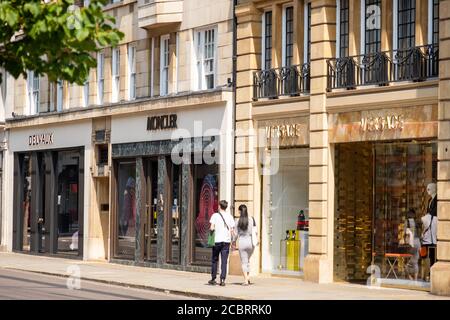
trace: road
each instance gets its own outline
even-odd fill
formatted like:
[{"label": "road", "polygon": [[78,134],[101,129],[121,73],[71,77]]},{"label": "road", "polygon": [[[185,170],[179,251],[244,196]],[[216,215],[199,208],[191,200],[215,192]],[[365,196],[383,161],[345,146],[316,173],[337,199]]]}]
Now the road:
[{"label": "road", "polygon": [[100,300],[179,300],[188,299],[186,297],[168,294],[154,291],[124,287],[82,280],[81,281],[79,290],[72,290],[67,287],[68,278],[57,277],[0,268],[0,300]]}]

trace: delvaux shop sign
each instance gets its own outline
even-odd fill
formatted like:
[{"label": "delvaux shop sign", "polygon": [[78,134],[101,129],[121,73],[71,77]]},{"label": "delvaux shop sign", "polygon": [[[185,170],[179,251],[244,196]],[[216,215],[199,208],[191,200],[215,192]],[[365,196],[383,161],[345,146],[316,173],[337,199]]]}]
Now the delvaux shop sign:
[{"label": "delvaux shop sign", "polygon": [[309,143],[309,135],[308,130],[309,126],[308,121],[308,117],[297,117],[295,118],[268,120],[259,121],[259,130],[264,130],[264,134],[267,146],[271,147],[275,143],[277,143],[279,147],[286,147],[308,145]]},{"label": "delvaux shop sign", "polygon": [[171,115],[152,116],[148,117],[147,120],[147,130],[150,131],[164,130],[171,129],[176,129],[177,127],[177,115],[175,114],[169,114]]},{"label": "delvaux shop sign", "polygon": [[52,145],[54,142],[54,134],[52,133],[41,133],[39,134],[34,134],[29,136],[28,140],[28,144],[30,147],[33,146]]},{"label": "delvaux shop sign", "polygon": [[329,114],[329,138],[331,143],[369,141],[383,140],[404,139],[429,138],[437,136],[438,117],[436,105],[406,107],[386,109],[359,111],[344,113]]}]

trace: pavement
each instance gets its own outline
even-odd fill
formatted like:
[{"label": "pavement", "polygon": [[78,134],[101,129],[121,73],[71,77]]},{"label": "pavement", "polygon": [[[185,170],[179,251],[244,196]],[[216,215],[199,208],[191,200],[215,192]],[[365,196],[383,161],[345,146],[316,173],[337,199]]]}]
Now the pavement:
[{"label": "pavement", "polygon": [[[68,278],[51,276],[22,271],[0,269],[0,300],[184,300],[189,298],[185,297],[142,289],[128,288],[83,280],[78,288],[74,289],[75,283]],[[68,287],[68,282],[71,287]]]},{"label": "pavement", "polygon": [[450,297],[441,297],[433,295],[425,291],[388,288],[372,288],[362,285],[343,283],[321,284],[307,282],[297,278],[285,278],[262,275],[252,278],[253,284],[249,286],[242,286],[243,277],[235,276],[229,276],[225,287],[207,285],[207,282],[210,278],[208,274],[133,266],[129,266],[104,262],[96,262],[12,253],[0,253],[0,275],[4,272],[14,270],[24,271],[53,276],[68,277],[75,272],[79,273],[81,280],[98,282],[106,284],[123,286],[129,288],[146,289],[167,294],[181,295],[186,297],[207,299],[264,300],[399,300],[450,300]]}]

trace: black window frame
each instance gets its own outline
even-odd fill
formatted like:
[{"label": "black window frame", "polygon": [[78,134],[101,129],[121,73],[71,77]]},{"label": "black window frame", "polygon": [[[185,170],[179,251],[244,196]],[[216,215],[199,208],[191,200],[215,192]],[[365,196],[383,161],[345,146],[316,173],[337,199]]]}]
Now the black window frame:
[{"label": "black window frame", "polygon": [[339,15],[339,57],[349,57],[349,0],[340,0]]},{"label": "black window frame", "polygon": [[291,66],[293,62],[293,55],[294,33],[294,15],[293,6],[290,6],[285,8],[285,60],[284,62],[287,67]]},{"label": "black window frame", "polygon": [[400,50],[404,50],[409,49],[415,47],[415,42],[416,4],[416,0],[398,0],[397,17],[398,17],[397,24],[397,48]]},{"label": "black window frame", "polygon": [[432,10],[432,45],[437,46],[439,43],[439,0],[433,0]]},{"label": "black window frame", "polygon": [[311,59],[311,14],[312,10],[311,6],[311,2],[310,1],[307,5],[307,47],[307,63],[310,63]]},{"label": "black window frame", "polygon": [[265,20],[264,21],[264,31],[265,29],[264,38],[264,57],[263,66],[264,70],[266,70],[271,69],[272,63],[272,45],[273,47],[272,40],[272,11],[268,11],[264,13]]},{"label": "black window frame", "polygon": [[[382,18],[381,5],[381,0],[365,0],[365,10],[364,15],[365,19],[363,23],[364,23],[364,44],[365,54],[372,54],[377,53],[381,51],[381,35],[382,23],[381,16]],[[377,5],[380,10],[380,29],[367,30],[367,20],[370,16],[367,12],[367,7],[373,5]]]}]

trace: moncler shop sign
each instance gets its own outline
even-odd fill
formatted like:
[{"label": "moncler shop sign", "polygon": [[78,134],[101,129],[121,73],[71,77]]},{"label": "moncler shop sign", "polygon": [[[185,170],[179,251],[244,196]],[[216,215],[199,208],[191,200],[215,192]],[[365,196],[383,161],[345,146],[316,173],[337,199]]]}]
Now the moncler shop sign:
[{"label": "moncler shop sign", "polygon": [[50,145],[54,143],[54,137],[53,133],[44,133],[40,134],[34,134],[29,136],[28,144],[29,146],[33,146]]},{"label": "moncler shop sign", "polygon": [[148,117],[147,122],[147,130],[150,131],[162,130],[171,129],[176,129],[177,127],[177,115],[175,114],[169,114],[171,115],[154,116]]}]

